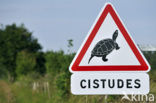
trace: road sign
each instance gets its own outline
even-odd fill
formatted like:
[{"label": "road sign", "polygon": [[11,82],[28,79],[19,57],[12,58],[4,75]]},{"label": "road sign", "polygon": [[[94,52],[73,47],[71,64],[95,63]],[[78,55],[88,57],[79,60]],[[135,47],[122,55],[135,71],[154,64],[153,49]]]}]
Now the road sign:
[{"label": "road sign", "polygon": [[122,22],[114,8],[110,3],[107,3],[101,11],[95,22],[90,30],[88,34],[77,53],[70,66],[70,70],[71,72],[84,71],[132,71],[147,72],[151,69],[148,63],[143,55],[137,46]]},{"label": "road sign", "polygon": [[89,73],[76,73],[72,74],[71,79],[71,90],[72,94],[84,95],[105,94],[148,94],[149,92],[149,75],[145,73],[107,73],[91,72]]},{"label": "road sign", "polygon": [[71,77],[71,91],[73,94],[80,95],[107,94],[145,94],[149,93],[149,76],[146,72],[150,71],[150,66],[141,52],[128,32],[122,22],[112,5],[108,2],[101,11],[95,22],[89,32],[73,60],[69,68],[72,73],[73,73]]}]

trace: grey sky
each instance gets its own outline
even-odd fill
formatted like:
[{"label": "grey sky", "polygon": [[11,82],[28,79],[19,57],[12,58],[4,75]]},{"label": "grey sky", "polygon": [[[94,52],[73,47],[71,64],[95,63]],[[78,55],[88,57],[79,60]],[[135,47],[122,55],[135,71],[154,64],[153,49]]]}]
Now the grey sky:
[{"label": "grey sky", "polygon": [[33,35],[37,38],[43,47],[44,51],[54,49],[52,50],[57,50],[62,49],[66,51],[67,49],[67,39],[74,39],[74,46],[73,50],[75,51],[79,48],[81,44],[88,32],[90,28],[104,4],[107,1],[111,2],[113,4],[125,25],[128,30],[134,39],[138,44],[156,44],[156,17],[156,0],[4,0],[0,0],[0,23],[5,25],[15,23],[19,24],[24,23],[27,28],[31,31],[33,31]]}]

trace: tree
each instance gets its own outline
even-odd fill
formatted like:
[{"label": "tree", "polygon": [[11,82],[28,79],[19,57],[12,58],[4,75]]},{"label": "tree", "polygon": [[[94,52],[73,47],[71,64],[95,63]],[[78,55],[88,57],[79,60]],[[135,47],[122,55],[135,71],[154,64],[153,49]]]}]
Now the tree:
[{"label": "tree", "polygon": [[156,52],[152,51],[147,51],[143,52],[148,62],[150,63],[152,70],[156,70]]},{"label": "tree", "polygon": [[151,66],[152,70],[156,70],[156,52],[153,52],[153,54],[151,58]]},{"label": "tree", "polygon": [[153,52],[149,51],[144,51],[143,53],[149,63],[151,64],[151,60],[152,58]]},{"label": "tree", "polygon": [[73,48],[73,40],[71,39],[68,40],[68,46],[67,44],[68,49],[68,53],[72,52],[71,51],[72,46]]},{"label": "tree", "polygon": [[36,59],[36,63],[37,61],[35,68],[35,70],[33,71],[40,73],[38,74],[44,75],[46,72],[45,62],[46,62],[44,55],[44,53],[42,52],[37,52],[35,55]]},{"label": "tree", "polygon": [[61,50],[57,52],[51,51],[49,51],[46,53],[45,54],[46,63],[45,63],[47,71],[47,73],[53,73],[54,74],[60,72],[63,67],[62,66],[64,63],[65,61],[64,54],[65,53]]},{"label": "tree", "polygon": [[22,51],[17,54],[16,63],[16,73],[18,76],[23,75],[27,75],[29,73],[34,71],[36,64],[36,58],[34,54],[29,53],[26,51]]},{"label": "tree", "polygon": [[37,39],[32,36],[32,32],[30,32],[25,28],[23,24],[19,26],[16,26],[16,24],[11,24],[13,25],[7,25],[5,28],[1,27],[0,30],[0,67],[1,65],[0,69],[3,68],[5,68],[10,78],[10,76],[15,78],[16,72],[15,74],[16,64],[16,58],[18,53],[24,50],[26,50],[30,53],[36,53],[40,51],[41,50],[41,46],[38,42]]}]

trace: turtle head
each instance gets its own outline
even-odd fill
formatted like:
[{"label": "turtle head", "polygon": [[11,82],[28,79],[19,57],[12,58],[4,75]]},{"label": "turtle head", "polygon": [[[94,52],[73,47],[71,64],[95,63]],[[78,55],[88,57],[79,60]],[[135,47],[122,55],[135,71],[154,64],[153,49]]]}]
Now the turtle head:
[{"label": "turtle head", "polygon": [[116,42],[116,39],[118,35],[118,30],[116,30],[113,34],[112,38],[114,42],[115,40]]},{"label": "turtle head", "polygon": [[116,50],[120,49],[120,48],[116,42],[116,39],[118,35],[118,30],[116,30],[113,34],[112,38],[114,42],[114,45]]},{"label": "turtle head", "polygon": [[116,42],[114,43],[115,47],[116,50],[120,49],[120,48]]}]

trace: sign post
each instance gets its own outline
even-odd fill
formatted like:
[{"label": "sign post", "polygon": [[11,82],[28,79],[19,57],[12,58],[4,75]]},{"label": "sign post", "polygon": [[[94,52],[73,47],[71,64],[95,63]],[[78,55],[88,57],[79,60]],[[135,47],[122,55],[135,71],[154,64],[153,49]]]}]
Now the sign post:
[{"label": "sign post", "polygon": [[149,77],[146,73],[150,70],[150,66],[145,58],[137,46],[122,22],[114,8],[111,3],[106,3],[104,7],[101,11],[95,22],[89,32],[77,53],[72,62],[69,68],[72,73],[73,73],[71,77],[71,92],[74,94],[81,95],[106,94],[147,94],[149,91]]}]

